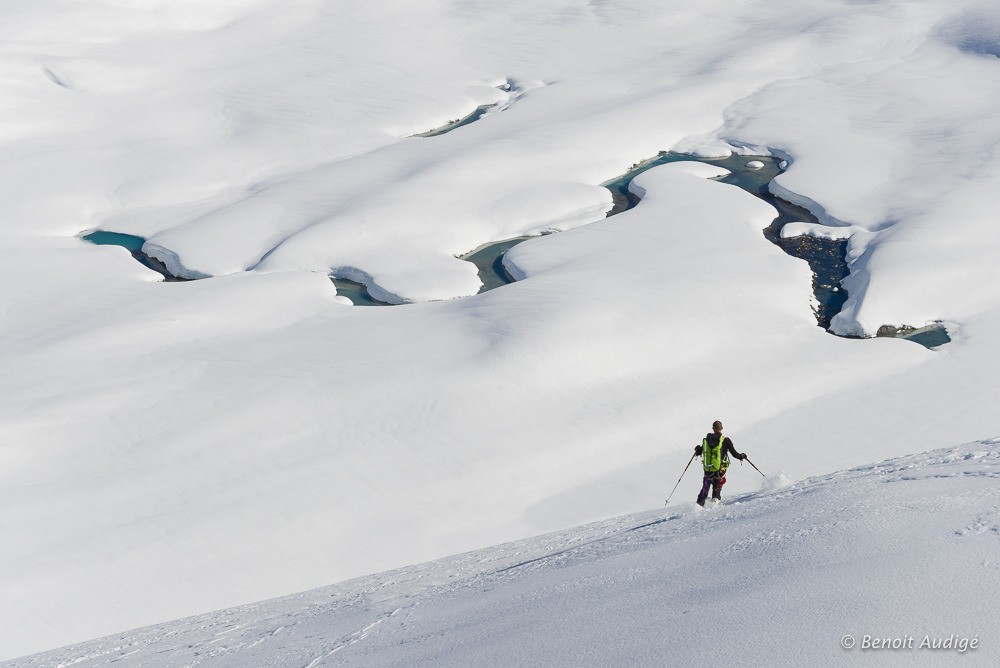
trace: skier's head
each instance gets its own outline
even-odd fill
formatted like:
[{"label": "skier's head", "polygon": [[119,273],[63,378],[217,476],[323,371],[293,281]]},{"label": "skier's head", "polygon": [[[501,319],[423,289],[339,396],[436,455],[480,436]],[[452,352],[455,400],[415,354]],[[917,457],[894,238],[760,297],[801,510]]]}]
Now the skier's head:
[{"label": "skier's head", "polygon": [[721,434],[723,430],[723,425],[721,421],[717,420],[712,424],[713,433]]}]

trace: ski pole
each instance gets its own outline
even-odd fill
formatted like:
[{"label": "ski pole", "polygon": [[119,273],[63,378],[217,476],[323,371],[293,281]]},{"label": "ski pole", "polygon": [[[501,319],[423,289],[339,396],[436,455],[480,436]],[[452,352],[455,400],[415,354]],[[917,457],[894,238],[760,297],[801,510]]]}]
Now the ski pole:
[{"label": "ski pole", "polygon": [[745,460],[756,470],[764,477],[766,478],[765,474],[762,473],[759,468],[754,465],[752,461],[745,457]]},{"label": "ski pole", "polygon": [[676,490],[681,480],[688,469],[696,454],[693,453],[691,458],[685,467],[681,475],[670,494],[665,501],[665,505],[669,504],[669,501],[673,494]]}]

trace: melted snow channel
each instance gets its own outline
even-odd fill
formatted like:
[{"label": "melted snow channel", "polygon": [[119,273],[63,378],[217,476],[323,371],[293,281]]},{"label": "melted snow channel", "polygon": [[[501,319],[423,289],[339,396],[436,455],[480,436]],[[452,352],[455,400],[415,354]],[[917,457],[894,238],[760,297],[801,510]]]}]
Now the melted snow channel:
[{"label": "melted snow channel", "polygon": [[[841,283],[849,274],[846,258],[848,240],[853,228],[824,226],[809,210],[775,195],[769,187],[773,179],[783,171],[784,160],[769,156],[731,155],[725,158],[705,158],[684,154],[665,152],[654,158],[638,163],[621,176],[601,184],[612,192],[613,206],[606,216],[611,217],[633,208],[641,201],[642,193],[633,184],[634,177],[656,166],[679,162],[697,162],[718,170],[703,175],[738,187],[766,201],[779,213],[763,235],[789,255],[807,261],[813,274],[814,311],[819,325],[832,334],[831,321],[840,311],[849,296]],[[99,245],[117,245],[127,249],[137,261],[159,273],[169,282],[209,277],[204,275],[188,275],[172,252],[136,236],[104,231],[95,231],[81,238]],[[480,294],[524,278],[515,267],[505,264],[504,259],[508,250],[534,237],[524,236],[488,243],[458,258],[475,264],[481,283]],[[339,295],[357,306],[382,306],[398,304],[392,295],[380,290],[373,295],[371,279],[361,270],[337,270],[330,275]],[[951,341],[943,324],[935,322],[919,326],[886,324],[879,328],[876,336],[907,339],[932,349]]]}]

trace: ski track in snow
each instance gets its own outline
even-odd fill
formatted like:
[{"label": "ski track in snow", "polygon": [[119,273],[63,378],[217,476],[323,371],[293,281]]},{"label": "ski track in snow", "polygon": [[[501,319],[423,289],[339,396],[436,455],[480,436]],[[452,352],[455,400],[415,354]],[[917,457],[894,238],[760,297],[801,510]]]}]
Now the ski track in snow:
[{"label": "ski track in snow", "polygon": [[[991,558],[1000,546],[1000,438],[893,459],[807,480],[783,488],[735,496],[717,508],[701,509],[689,502],[467,553],[294,595],[141,629],[5,663],[6,668],[129,666],[196,666],[447,665],[615,665],[629,657],[639,665],[694,665],[701,643],[682,639],[698,635],[699,608],[717,606],[720,622],[732,636],[718,658],[752,665],[803,658],[813,665],[839,665],[845,651],[837,643],[843,634],[978,634],[982,646],[962,657],[963,665],[989,665],[1000,657],[1000,637],[989,613],[1000,576],[1000,561]],[[604,646],[603,624],[624,630],[655,614],[668,614],[673,624],[657,639],[624,638],[620,646]],[[692,585],[723,565],[731,596],[707,603]],[[905,578],[924,606],[891,608],[914,599],[913,591],[891,602],[888,617],[876,604],[867,609],[857,604],[893,594],[895,578]],[[872,665],[913,665],[913,652],[868,652]],[[547,625],[544,633],[504,637],[504,629],[521,618]],[[846,566],[863,585],[854,589],[850,578],[828,581],[808,575]],[[921,654],[919,665],[954,665],[956,653]],[[741,644],[748,636],[741,623],[766,631],[771,642]],[[609,618],[616,605],[601,603],[608,597],[630,601],[623,617]],[[784,588],[783,580],[797,581],[805,573],[808,591]],[[959,588],[941,599],[934,583]],[[788,629],[778,621],[792,614],[801,625]],[[948,559],[956,559],[951,574],[935,572]],[[631,642],[639,643],[632,654],[623,650]],[[580,609],[581,597],[595,607]]]}]

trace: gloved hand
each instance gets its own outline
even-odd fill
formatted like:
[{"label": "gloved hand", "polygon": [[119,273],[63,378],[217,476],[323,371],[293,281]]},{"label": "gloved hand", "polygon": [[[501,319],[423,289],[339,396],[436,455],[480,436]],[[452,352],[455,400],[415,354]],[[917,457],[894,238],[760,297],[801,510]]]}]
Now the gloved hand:
[{"label": "gloved hand", "polygon": [[741,453],[737,455],[737,458],[742,461],[746,459],[747,457],[748,456],[744,453]]},{"label": "gloved hand", "polygon": [[702,447],[700,444],[695,446],[694,452],[695,456],[700,456],[702,453]]}]

